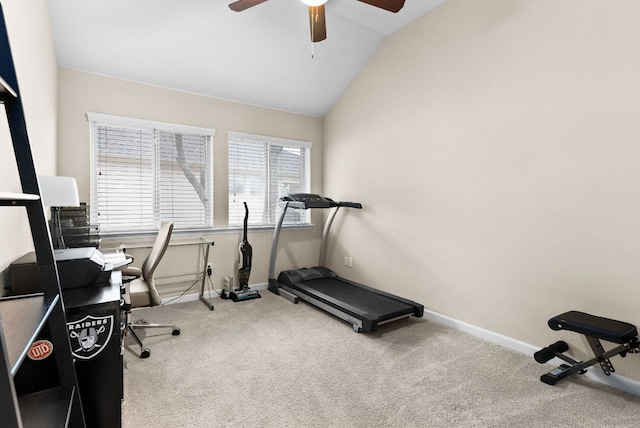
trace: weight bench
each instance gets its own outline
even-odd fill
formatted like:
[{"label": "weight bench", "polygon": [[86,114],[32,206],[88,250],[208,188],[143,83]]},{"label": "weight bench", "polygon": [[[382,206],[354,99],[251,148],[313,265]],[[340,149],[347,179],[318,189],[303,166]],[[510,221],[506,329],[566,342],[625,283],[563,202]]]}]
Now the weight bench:
[{"label": "weight bench", "polygon": [[[536,352],[533,356],[537,362],[543,364],[557,356],[569,364],[563,364],[540,377],[541,381],[550,385],[555,385],[559,380],[576,373],[582,374],[586,373],[586,368],[598,363],[606,376],[616,371],[608,358],[618,355],[625,357],[627,353],[640,353],[640,346],[637,329],[634,325],[624,322],[596,316],[578,311],[570,311],[549,319],[548,324],[551,329],[556,331],[567,330],[584,334],[595,355],[593,359],[582,362],[577,361],[563,354],[570,349],[565,341],[558,341]],[[618,346],[608,351],[603,348],[600,340],[616,343]]]}]

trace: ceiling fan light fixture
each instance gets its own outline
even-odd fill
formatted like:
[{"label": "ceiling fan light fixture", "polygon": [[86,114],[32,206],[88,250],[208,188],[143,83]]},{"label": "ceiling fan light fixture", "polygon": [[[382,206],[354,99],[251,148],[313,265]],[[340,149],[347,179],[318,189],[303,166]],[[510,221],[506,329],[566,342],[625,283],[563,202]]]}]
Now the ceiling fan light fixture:
[{"label": "ceiling fan light fixture", "polygon": [[326,3],[329,0],[300,0],[304,3],[309,6],[315,7],[320,6]]}]

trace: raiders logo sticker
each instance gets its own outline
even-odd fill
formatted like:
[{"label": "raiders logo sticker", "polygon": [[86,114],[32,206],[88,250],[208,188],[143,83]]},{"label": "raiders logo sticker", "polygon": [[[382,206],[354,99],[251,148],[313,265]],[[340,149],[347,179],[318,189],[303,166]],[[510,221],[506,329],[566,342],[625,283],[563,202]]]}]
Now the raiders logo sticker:
[{"label": "raiders logo sticker", "polygon": [[114,316],[110,315],[102,317],[97,317],[88,315],[81,319],[76,321],[67,322],[68,329],[72,350],[72,354],[77,358],[84,360],[89,360],[97,356],[104,348],[112,334],[114,321]]}]

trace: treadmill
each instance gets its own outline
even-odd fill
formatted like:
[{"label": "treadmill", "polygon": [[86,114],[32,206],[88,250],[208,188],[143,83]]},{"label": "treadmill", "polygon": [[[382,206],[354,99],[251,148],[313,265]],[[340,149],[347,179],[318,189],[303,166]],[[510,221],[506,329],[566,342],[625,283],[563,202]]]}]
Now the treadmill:
[{"label": "treadmill", "polygon": [[[302,193],[293,193],[281,197],[278,202],[281,209],[281,215],[274,231],[270,258],[269,281],[268,290],[285,298],[293,303],[297,303],[301,299],[352,324],[354,332],[375,332],[380,325],[411,316],[422,317],[424,308],[421,304],[341,277],[325,266],[329,230],[337,212],[341,207],[361,209],[362,204],[354,202],[338,202],[316,194]],[[276,281],[275,274],[275,266],[279,236],[286,213],[288,209],[331,209],[324,226],[321,243],[319,262],[317,267],[288,270],[281,272]]]}]

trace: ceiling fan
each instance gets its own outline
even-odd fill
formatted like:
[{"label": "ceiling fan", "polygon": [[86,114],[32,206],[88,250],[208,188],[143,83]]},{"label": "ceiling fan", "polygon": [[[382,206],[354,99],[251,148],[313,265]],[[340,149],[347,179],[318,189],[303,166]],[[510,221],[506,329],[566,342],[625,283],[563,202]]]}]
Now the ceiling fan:
[{"label": "ceiling fan", "polygon": [[[325,10],[324,5],[328,0],[300,0],[304,3],[308,5],[310,23],[311,39],[312,42],[319,42],[326,39],[326,33]],[[358,1],[389,11],[395,13],[401,10],[406,0],[358,0]],[[267,1],[268,0],[238,0],[229,4],[229,8],[234,11],[239,12]]]}]

